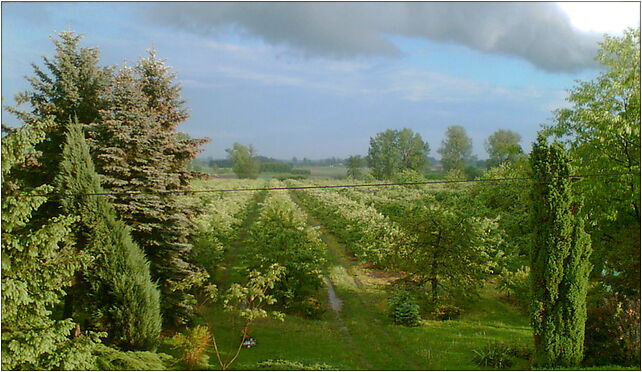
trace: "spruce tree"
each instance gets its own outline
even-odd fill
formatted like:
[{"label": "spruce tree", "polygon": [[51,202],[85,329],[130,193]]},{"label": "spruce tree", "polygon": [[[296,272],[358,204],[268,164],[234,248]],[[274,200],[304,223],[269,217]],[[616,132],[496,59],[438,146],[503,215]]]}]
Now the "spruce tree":
[{"label": "spruce tree", "polygon": [[43,185],[28,191],[16,173],[19,168],[32,166],[35,153],[34,146],[45,138],[45,132],[56,124],[50,121],[35,122],[14,130],[2,139],[2,334],[2,369],[52,370],[69,369],[91,369],[96,361],[91,352],[98,341],[95,334],[84,332],[71,337],[76,325],[72,319],[57,319],[53,311],[61,302],[68,286],[72,283],[74,273],[86,266],[89,258],[86,254],[77,254],[73,247],[71,228],[77,218],[69,215],[61,215],[44,220],[33,217],[47,200],[47,196],[29,196],[25,194],[40,195],[53,191],[53,186]]},{"label": "spruce tree", "polygon": [[568,367],[580,365],[583,355],[584,331],[586,317],[586,295],[591,267],[589,260],[591,249],[589,236],[584,231],[584,222],[578,213],[581,204],[572,196],[569,160],[563,147],[558,143],[548,145],[544,136],[540,135],[531,152],[531,165],[536,181],[532,190],[533,206],[533,227],[535,236],[531,256],[531,280],[533,299],[531,320],[534,334],[535,350],[535,364],[540,367]]},{"label": "spruce tree", "polygon": [[122,348],[137,350],[152,350],[157,346],[161,327],[159,292],[150,277],[149,264],[142,250],[133,242],[128,227],[116,218],[116,212],[107,198],[103,195],[88,195],[104,193],[90,156],[89,149],[79,124],[70,125],[62,155],[63,159],[60,165],[60,172],[56,179],[59,192],[67,194],[62,201],[63,208],[67,213],[80,216],[80,223],[76,226],[80,239],[86,246],[81,248],[96,257],[90,268],[86,270],[83,279],[88,290],[82,297],[75,300],[88,304],[92,319],[90,325],[108,333],[107,339],[109,343]]},{"label": "spruce tree", "polygon": [[[145,79],[136,76],[134,69],[125,67],[115,75],[107,100],[109,109],[101,111],[99,120],[91,129],[91,143],[97,169],[102,176],[102,184],[108,191],[126,193],[114,197],[113,202],[120,218],[132,227],[132,236],[145,252],[151,263],[152,278],[158,282],[161,290],[164,319],[169,325],[185,324],[192,318],[195,301],[194,292],[206,281],[206,273],[190,262],[192,247],[188,239],[194,228],[192,218],[195,212],[175,194],[167,193],[187,190],[191,174],[187,169],[188,160],[197,150],[181,142],[181,137],[175,130],[176,124],[169,123],[184,116],[168,114],[169,108],[156,109],[158,103],[178,102],[172,98],[160,99],[166,85],[160,83],[162,77]],[[145,194],[131,194],[131,192],[149,192]]]},{"label": "spruce tree", "polygon": [[[71,118],[76,117],[81,124],[94,123],[100,110],[105,108],[104,95],[111,79],[112,68],[99,66],[99,49],[79,47],[82,36],[71,32],[60,32],[57,38],[52,38],[56,52],[53,58],[43,57],[44,69],[33,63],[34,76],[26,78],[32,88],[17,95],[16,100],[18,107],[26,103],[31,107],[31,111],[22,111],[17,108],[7,107],[9,111],[13,113],[26,123],[30,123],[51,117],[54,124],[46,128],[46,139],[36,145],[36,149],[42,153],[37,164],[29,168],[29,176],[34,186],[52,182],[58,166],[67,126]],[[47,205],[51,215],[57,213],[54,205]]]}]

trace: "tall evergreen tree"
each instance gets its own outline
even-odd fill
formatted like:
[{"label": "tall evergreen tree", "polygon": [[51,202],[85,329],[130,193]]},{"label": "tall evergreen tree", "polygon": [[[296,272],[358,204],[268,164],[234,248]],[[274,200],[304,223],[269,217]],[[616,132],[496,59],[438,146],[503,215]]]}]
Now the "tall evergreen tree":
[{"label": "tall evergreen tree", "polygon": [[142,250],[133,242],[128,227],[116,218],[116,212],[108,199],[101,195],[90,195],[104,192],[90,156],[89,149],[79,124],[70,125],[62,155],[63,159],[60,165],[60,172],[56,179],[57,186],[60,192],[69,194],[62,201],[63,208],[67,213],[80,216],[81,222],[76,226],[80,239],[86,246],[81,248],[96,257],[90,268],[85,272],[84,279],[88,290],[82,297],[74,300],[88,305],[93,326],[108,333],[107,340],[112,344],[126,349],[143,350],[153,350],[157,346],[162,323],[160,312],[159,291],[151,281],[149,265]]},{"label": "tall evergreen tree", "polygon": [[[173,100],[150,99],[143,89],[151,90],[145,81],[157,82],[161,79],[137,78],[134,69],[125,67],[115,75],[107,100],[109,109],[101,111],[99,122],[91,127],[91,143],[97,169],[102,176],[102,186],[113,192],[130,193],[114,196],[113,201],[120,218],[132,227],[132,237],[144,250],[151,263],[152,279],[159,281],[162,297],[161,303],[165,321],[172,325],[184,324],[193,316],[194,293],[205,281],[206,275],[203,270],[190,263],[191,248],[189,237],[194,229],[192,219],[195,212],[176,195],[162,192],[187,190],[191,174],[187,169],[189,160],[198,151],[186,145],[187,141],[174,130],[177,124],[169,124],[169,117],[182,117],[178,115],[161,114],[168,108],[154,109],[153,102],[168,102]],[[153,192],[145,194],[131,194],[132,192]]]},{"label": "tall evergreen tree", "polygon": [[584,220],[578,213],[580,206],[571,193],[571,187],[569,159],[560,143],[548,145],[544,136],[540,135],[531,152],[531,166],[537,182],[532,189],[534,242],[531,254],[531,279],[533,299],[532,315],[531,319],[534,333],[536,364],[541,367],[564,367],[577,366],[582,361],[586,313],[586,296],[591,266],[589,260],[591,252],[590,238],[584,231]]},{"label": "tall evergreen tree", "polygon": [[[25,103],[31,105],[31,111],[22,111],[17,108],[6,107],[10,111],[27,124],[53,116],[53,124],[46,129],[46,139],[36,145],[36,149],[43,153],[36,165],[29,169],[30,179],[35,186],[45,183],[51,184],[59,163],[67,125],[72,117],[76,117],[81,124],[88,124],[94,122],[98,116],[99,111],[105,107],[104,95],[111,79],[112,69],[99,66],[99,50],[95,48],[82,48],[78,46],[83,37],[70,32],[60,32],[57,38],[51,38],[56,50],[54,58],[43,57],[44,69],[33,63],[34,76],[26,78],[32,88],[17,95],[16,100],[19,107]],[[50,213],[56,213],[56,208],[49,207]]]},{"label": "tall evergreen tree", "polygon": [[69,337],[76,326],[72,319],[56,319],[53,309],[61,303],[67,288],[71,283],[75,272],[85,267],[89,257],[85,254],[76,254],[71,238],[71,226],[78,218],[68,215],[56,216],[43,221],[33,217],[46,201],[47,196],[26,196],[25,194],[41,195],[53,191],[53,186],[44,185],[26,192],[22,180],[15,177],[15,172],[19,167],[33,164],[34,146],[46,137],[46,132],[55,122],[35,122],[13,131],[2,139],[2,349],[2,368],[10,370],[20,369],[37,370],[74,369],[91,369],[96,359],[91,354],[97,340],[94,334],[85,332],[74,338]]}]

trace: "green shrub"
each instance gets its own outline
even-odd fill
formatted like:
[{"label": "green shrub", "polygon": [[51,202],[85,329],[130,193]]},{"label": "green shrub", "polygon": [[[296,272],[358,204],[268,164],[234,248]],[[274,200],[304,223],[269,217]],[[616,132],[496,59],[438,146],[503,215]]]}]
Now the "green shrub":
[{"label": "green shrub", "polygon": [[166,354],[141,351],[137,352],[133,351],[120,351],[100,344],[94,351],[96,358],[96,370],[166,370],[172,363],[173,358]]},{"label": "green shrub", "polygon": [[435,311],[435,317],[440,320],[451,320],[456,319],[462,314],[462,309],[456,306],[452,305],[442,305],[437,307]]},{"label": "green shrub", "polygon": [[175,349],[179,350],[182,354],[180,359],[186,368],[191,370],[208,368],[209,357],[206,353],[207,349],[212,345],[210,341],[212,337],[207,326],[197,326],[187,330],[185,334],[177,333],[168,343]]},{"label": "green shrub", "polygon": [[514,350],[509,346],[500,342],[494,342],[487,345],[480,349],[473,350],[474,354],[473,361],[482,368],[495,368],[502,369],[511,367],[513,364]]},{"label": "green shrub", "polygon": [[304,314],[309,318],[318,319],[322,316],[326,309],[320,302],[317,298],[313,297],[309,297],[302,302],[301,306]]},{"label": "green shrub", "polygon": [[521,310],[526,312],[529,308],[531,296],[530,279],[530,270],[528,266],[523,266],[516,271],[507,271],[503,273],[499,280],[498,287],[508,298],[516,303]]},{"label": "green shrub", "polygon": [[267,360],[259,362],[251,369],[262,370],[299,370],[308,371],[331,370],[337,370],[338,368],[332,366],[324,363],[307,363],[296,361],[278,359],[276,360]]},{"label": "green shrub", "polygon": [[586,327],[584,345],[585,349],[583,365],[590,366],[597,366],[613,364],[624,366],[640,366],[640,300],[619,301],[615,299],[606,299],[592,300],[588,306]]},{"label": "green shrub", "polygon": [[411,327],[419,326],[421,319],[420,312],[420,308],[413,297],[407,291],[398,291],[393,296],[388,299],[389,305],[388,314],[395,324],[408,326]]}]

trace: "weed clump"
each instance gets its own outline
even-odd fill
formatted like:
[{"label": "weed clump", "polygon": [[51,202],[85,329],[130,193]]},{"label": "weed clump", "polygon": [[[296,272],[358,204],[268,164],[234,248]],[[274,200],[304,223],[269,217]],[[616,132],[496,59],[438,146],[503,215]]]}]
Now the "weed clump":
[{"label": "weed clump", "polygon": [[436,318],[440,320],[451,320],[456,319],[462,314],[462,309],[456,306],[452,305],[442,305],[438,306],[434,313]]}]

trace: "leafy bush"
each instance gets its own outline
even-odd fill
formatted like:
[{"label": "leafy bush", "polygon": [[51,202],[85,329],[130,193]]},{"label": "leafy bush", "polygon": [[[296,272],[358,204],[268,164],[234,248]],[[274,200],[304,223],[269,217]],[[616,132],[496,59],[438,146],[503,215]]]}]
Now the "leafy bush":
[{"label": "leafy bush", "polygon": [[531,295],[530,282],[530,268],[526,266],[523,266],[516,271],[505,271],[502,275],[499,280],[498,286],[501,291],[505,293],[507,297],[515,302],[522,311],[527,311],[530,304]]},{"label": "leafy bush", "polygon": [[326,309],[320,302],[317,298],[313,297],[309,297],[301,303],[301,305],[303,312],[307,317],[316,319],[320,318]]},{"label": "leafy bush", "polygon": [[640,365],[640,300],[619,301],[615,299],[601,299],[592,301],[588,306],[585,336],[585,354],[583,364],[588,366],[593,365],[601,366],[611,364],[626,366]]},{"label": "leafy bush", "polygon": [[94,354],[96,357],[96,370],[165,370],[171,362],[173,358],[167,354],[141,351],[137,352],[133,351],[121,351],[105,346],[101,344],[95,349]]},{"label": "leafy bush", "polygon": [[331,370],[337,370],[338,368],[332,366],[324,363],[306,363],[297,361],[293,361],[280,359],[274,360],[267,360],[259,362],[251,369],[262,370],[299,370],[308,371]]},{"label": "leafy bush", "polygon": [[395,324],[408,326],[410,327],[414,327],[419,325],[421,319],[419,306],[408,292],[404,291],[398,291],[393,296],[388,299],[389,305],[388,314]]},{"label": "leafy bush", "polygon": [[473,350],[474,354],[473,361],[482,368],[497,368],[502,369],[511,367],[513,363],[514,350],[509,346],[500,342],[494,342],[487,345],[480,349]]},{"label": "leafy bush", "polygon": [[180,359],[187,369],[192,370],[205,368],[208,366],[209,356],[204,352],[212,345],[210,341],[212,337],[207,326],[197,326],[187,330],[185,334],[177,333],[169,342],[172,347],[181,351],[182,353]]},{"label": "leafy bush", "polygon": [[435,311],[435,317],[440,320],[452,320],[457,318],[462,314],[462,309],[456,306],[452,305],[442,305],[437,307]]}]

